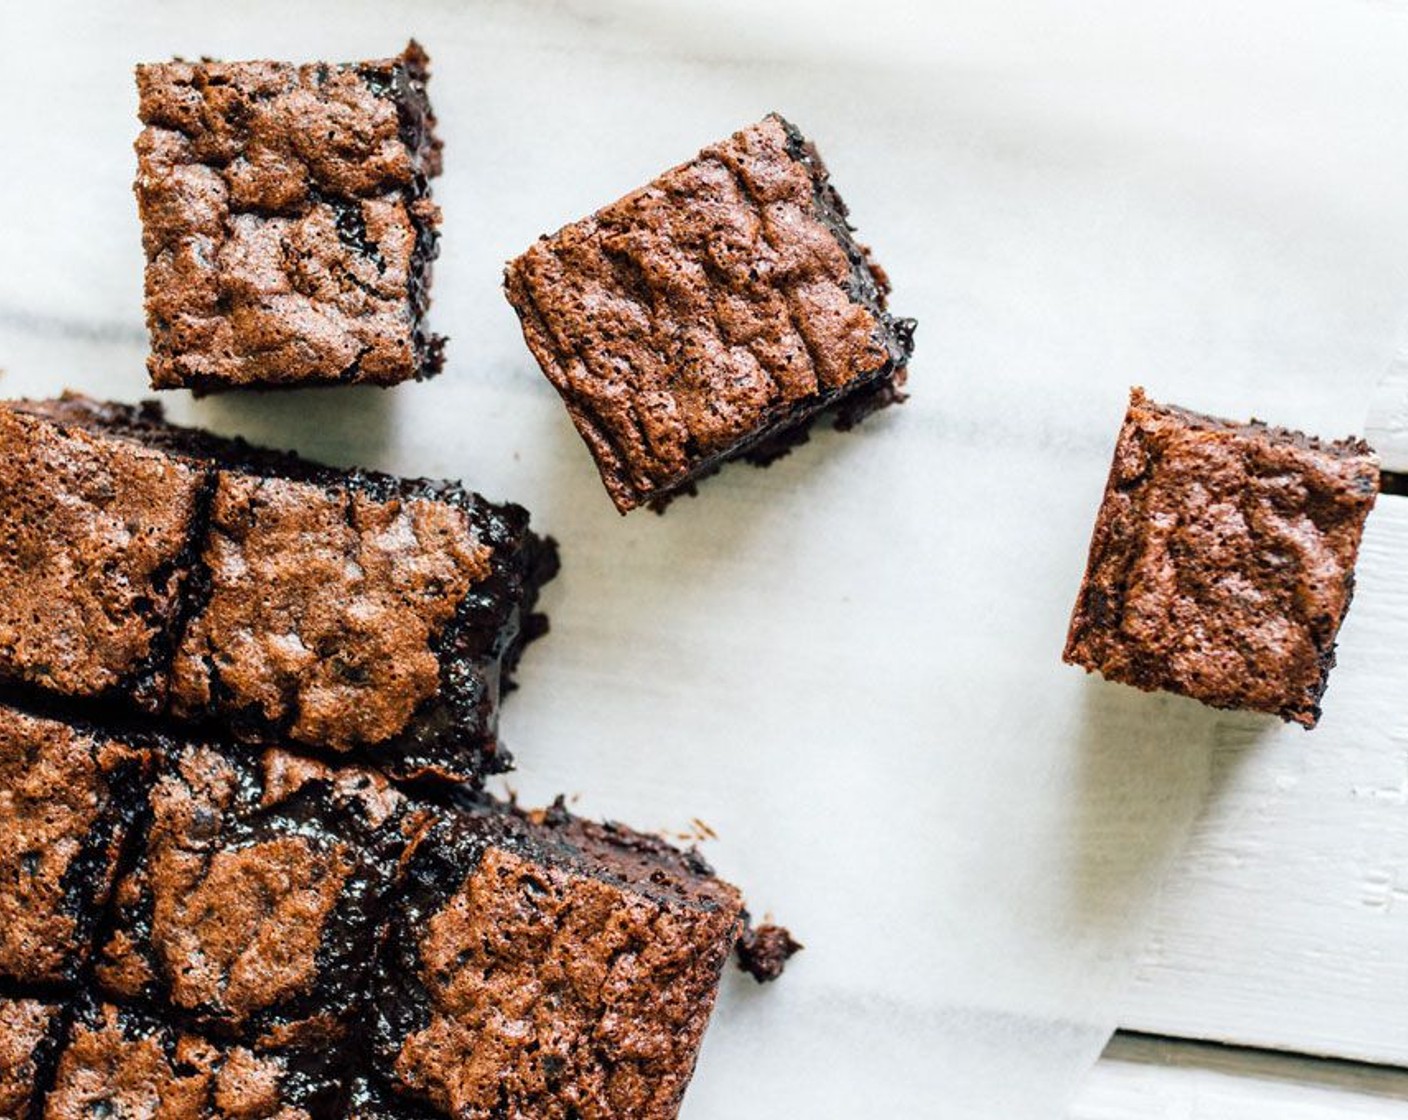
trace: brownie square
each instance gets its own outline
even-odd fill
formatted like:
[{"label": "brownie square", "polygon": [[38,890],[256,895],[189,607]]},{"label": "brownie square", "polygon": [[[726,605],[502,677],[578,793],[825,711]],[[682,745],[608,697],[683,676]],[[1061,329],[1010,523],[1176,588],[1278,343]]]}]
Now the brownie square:
[{"label": "brownie square", "polygon": [[149,756],[141,749],[0,704],[0,979],[24,985],[62,985],[77,981],[88,955],[99,911],[109,897],[124,842],[141,807]]},{"label": "brownie square", "polygon": [[1135,388],[1120,435],[1063,656],[1066,661],[1140,689],[1177,692],[1216,707],[1262,711],[1313,728],[1334,659],[1335,639],[1352,598],[1354,569],[1365,520],[1376,499],[1379,470],[1370,446],[1356,439],[1327,442],[1257,422],[1242,425],[1155,403]]},{"label": "brownie square", "polygon": [[375,774],[353,768],[332,768],[279,751],[235,756],[202,745],[174,748],[151,793],[151,820],[134,867],[117,886],[111,936],[102,950],[96,975],[105,995],[162,1007],[179,1021],[197,1024],[204,1033],[256,1045],[321,1045],[346,1034],[376,953],[389,892],[397,881],[402,860],[431,819]]},{"label": "brownie square", "polygon": [[346,1099],[336,1055],[255,1050],[201,1038],[131,1008],[86,1001],[79,1006],[59,1060],[55,1082],[46,1099],[45,1120],[93,1120],[105,1117],[142,1120],[340,1120]]},{"label": "brownie square", "polygon": [[62,1009],[57,1005],[33,999],[0,997],[0,1116],[7,1120],[36,1120],[41,1115],[42,1091],[51,1070],[63,1024]]},{"label": "brownie square", "polygon": [[412,858],[402,899],[393,920],[375,994],[374,1069],[398,1093],[445,1117],[515,1115],[557,1120],[580,1116],[650,1120],[675,1116],[692,1071],[726,960],[747,922],[736,890],[716,879],[698,857],[624,828],[592,825],[569,817],[560,807],[532,818],[489,801],[441,820]]},{"label": "brownie square", "polygon": [[443,341],[424,328],[440,213],[429,197],[429,179],[441,170],[441,153],[426,92],[428,57],[414,41],[396,58],[337,65],[318,63],[183,61],[137,66],[139,116],[145,127],[137,140],[138,172],[136,184],[146,258],[146,310],[151,339],[149,370],[154,388],[188,388],[201,392],[248,387],[287,387],[344,383],[391,384],[439,372]]},{"label": "brownie square", "polygon": [[159,707],[164,699],[166,658],[207,480],[205,470],[130,443],[116,443],[65,424],[62,410],[50,412],[44,403],[17,402],[0,407],[0,649],[0,679],[72,697],[94,698],[122,694],[144,708]]},{"label": "brownie square", "polygon": [[727,459],[748,455],[765,462],[802,438],[817,412],[847,400],[841,427],[878,405],[898,400],[912,348],[913,320],[895,320],[886,309],[888,278],[851,234],[846,211],[813,144],[774,113],[611,205],[539,242],[507,267],[505,286],[530,350],[560,395],[596,461],[609,494],[622,514],[648,502],[658,507]]},{"label": "brownie square", "polygon": [[[66,433],[116,459],[139,454],[192,481],[194,511],[168,581],[172,602],[162,601],[164,629],[150,640],[148,656],[117,696],[142,708],[258,743],[278,742],[341,754],[356,753],[397,776],[474,781],[509,765],[497,739],[498,701],[525,643],[546,631],[546,620],[532,612],[540,587],[558,571],[555,544],[530,532],[528,513],[518,506],[493,504],[453,483],[403,479],[357,470],[343,471],[165,423],[157,406],[130,408],[69,395],[62,400],[16,405],[35,414],[41,441]],[[0,487],[0,516],[23,528],[60,569],[82,576],[46,587],[57,620],[81,613],[93,597],[110,595],[79,537],[30,522],[31,504],[23,494]],[[33,639],[12,649],[13,674],[49,688],[50,676],[42,639],[55,628],[36,626]],[[39,472],[57,504],[74,505],[72,479]],[[120,538],[110,548],[118,586],[133,563],[131,542]]]}]

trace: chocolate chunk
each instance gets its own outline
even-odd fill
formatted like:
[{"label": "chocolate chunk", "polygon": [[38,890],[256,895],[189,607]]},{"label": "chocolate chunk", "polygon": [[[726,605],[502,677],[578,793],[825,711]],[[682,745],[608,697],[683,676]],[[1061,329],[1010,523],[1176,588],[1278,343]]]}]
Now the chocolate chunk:
[{"label": "chocolate chunk", "polygon": [[888,278],[851,235],[844,207],[814,146],[783,118],[772,114],[591,216],[542,239],[507,267],[505,286],[533,355],[563,399],[621,513],[648,503],[659,506],[729,459],[746,456],[768,462],[800,440],[820,410],[845,403],[844,427],[879,405],[899,400],[912,347],[913,321],[894,319],[886,309]]},{"label": "chocolate chunk", "polygon": [[154,388],[189,388],[201,392],[248,387],[285,387],[363,382],[384,385],[435,375],[442,364],[443,340],[427,332],[423,323],[441,213],[430,199],[429,179],[441,170],[441,146],[426,93],[428,57],[414,41],[396,58],[333,66],[321,63],[181,61],[138,66],[139,115],[145,127],[137,140],[138,174],[136,184],[146,258],[146,310],[152,345],[149,370]]},{"label": "chocolate chunk", "polygon": [[1378,489],[1378,462],[1369,446],[1355,438],[1331,443],[1256,422],[1238,424],[1151,402],[1135,388],[1120,435],[1064,652],[1064,660],[1137,688],[1181,693],[1215,707],[1266,711],[1313,728],[1334,658],[1335,640],[1352,598],[1354,567],[1366,518]]}]

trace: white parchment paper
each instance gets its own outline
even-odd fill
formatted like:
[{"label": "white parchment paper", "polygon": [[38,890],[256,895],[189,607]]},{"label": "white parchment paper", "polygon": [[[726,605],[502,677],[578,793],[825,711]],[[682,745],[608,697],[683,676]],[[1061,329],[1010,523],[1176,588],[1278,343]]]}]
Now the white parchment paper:
[{"label": "white parchment paper", "polygon": [[[197,4],[144,0],[5,7],[0,15],[0,215],[0,389],[9,397],[74,388],[127,400],[144,395],[140,244],[131,195],[135,60],[171,56],[358,58],[393,53],[411,31],[430,49],[447,166],[435,192],[446,213],[432,320],[451,340],[447,373],[425,386],[168,401],[174,416],[339,462],[462,479],[490,496],[520,500],[562,542],[565,572],[545,596],[554,632],[529,652],[504,720],[525,800],[576,793],[578,810],[678,833],[713,830],[705,854],[808,946],[783,982],[765,991],[731,975],[685,1111],[690,1120],[850,1116],[1054,1117],[1110,1033],[1156,889],[1208,787],[1207,748],[1218,716],[1187,702],[1106,686],[1058,663],[1065,625],[1128,385],[1208,411],[1258,415],[1333,435],[1357,429],[1391,337],[1404,270],[1405,96],[1401,4],[1195,4],[651,3],[622,0]],[[766,471],[734,466],[662,517],[617,518],[557,399],[533,366],[498,287],[502,263],[529,243],[774,108],[815,136],[863,234],[895,280],[894,308],[921,320],[910,402],[843,436],[828,432]]]}]

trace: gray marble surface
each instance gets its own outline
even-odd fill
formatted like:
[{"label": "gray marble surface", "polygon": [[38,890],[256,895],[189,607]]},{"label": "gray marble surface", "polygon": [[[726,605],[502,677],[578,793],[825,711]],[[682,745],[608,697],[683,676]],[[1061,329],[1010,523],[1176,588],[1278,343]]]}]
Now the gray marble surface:
[{"label": "gray marble surface", "polygon": [[[13,397],[73,388],[126,400],[145,395],[140,246],[133,201],[134,61],[173,55],[354,58],[390,53],[414,32],[434,57],[432,93],[447,141],[444,238],[432,317],[451,339],[445,376],[420,387],[168,400],[172,415],[339,462],[461,478],[490,495],[521,500],[563,544],[565,572],[546,597],[555,630],[528,657],[504,729],[523,766],[511,783],[533,802],[566,790],[584,811],[682,833],[700,818],[718,834],[705,854],[809,946],[783,984],[762,991],[731,977],[684,1113],[689,1117],[1055,1117],[1110,1032],[1161,879],[1209,788],[1209,747],[1223,718],[1179,700],[1137,695],[1061,667],[1058,651],[1128,385],[1186,405],[1342,434],[1362,427],[1371,387],[1393,351],[1407,290],[1408,6],[1386,0],[1297,0],[1165,5],[1076,0],[1008,4],[583,0],[197,4],[137,1],[0,8],[0,86],[8,109],[0,151],[0,392]],[[555,396],[533,367],[498,288],[502,263],[525,245],[773,108],[816,135],[859,227],[895,280],[894,307],[921,320],[910,403],[845,436],[827,432],[767,471],[735,466],[664,516],[617,518]]]}]

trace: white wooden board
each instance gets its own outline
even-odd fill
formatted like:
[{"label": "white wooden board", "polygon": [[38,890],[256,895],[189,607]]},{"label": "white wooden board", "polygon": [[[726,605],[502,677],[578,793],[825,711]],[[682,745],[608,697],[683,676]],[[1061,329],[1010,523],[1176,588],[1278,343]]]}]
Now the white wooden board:
[{"label": "white wooden board", "polygon": [[1408,1120],[1408,1072],[1231,1048],[1118,1034],[1092,1071],[1070,1111],[1069,1120]]},{"label": "white wooden board", "polygon": [[1356,598],[1345,626],[1321,724],[1314,732],[1235,719],[1221,721],[1214,737],[1210,794],[1188,844],[1165,885],[1150,942],[1120,1018],[1126,1027],[1148,1031],[1408,1065],[1408,497],[1383,496],[1370,518],[1359,569]]}]

